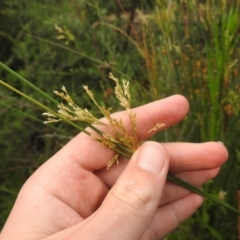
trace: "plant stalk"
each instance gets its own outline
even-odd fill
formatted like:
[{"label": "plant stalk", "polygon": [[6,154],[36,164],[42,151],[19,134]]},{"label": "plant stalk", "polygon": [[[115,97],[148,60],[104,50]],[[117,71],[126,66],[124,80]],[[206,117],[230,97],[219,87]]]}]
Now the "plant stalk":
[{"label": "plant stalk", "polygon": [[[217,198],[203,190],[181,179],[170,173],[168,173],[167,178],[167,179],[174,183],[200,195],[207,199],[227,208],[228,209],[233,211],[239,215],[240,215],[240,211],[239,211],[230,205],[223,201]],[[7,88],[23,97],[41,108],[53,114],[62,120],[79,130],[91,136],[91,133],[84,129],[79,126],[71,121],[68,120],[63,117],[56,112],[47,107],[34,99],[21,92],[15,88],[1,80],[0,79],[0,84],[1,84]],[[58,104],[58,102],[45,93],[27,80],[25,79],[9,68],[4,64],[0,62],[0,66],[13,75],[32,88],[40,94],[48,99],[52,102],[56,104]],[[130,159],[133,153],[131,152],[125,147],[119,143],[117,143],[117,147],[113,150],[126,157]],[[96,132],[101,135],[104,133],[92,125],[89,125],[90,128]]]}]

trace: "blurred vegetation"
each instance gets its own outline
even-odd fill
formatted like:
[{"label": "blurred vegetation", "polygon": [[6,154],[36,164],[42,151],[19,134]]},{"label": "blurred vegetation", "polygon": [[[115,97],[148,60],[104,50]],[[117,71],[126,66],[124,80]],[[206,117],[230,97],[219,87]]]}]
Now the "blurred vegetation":
[{"label": "blurred vegetation", "polygon": [[[91,104],[81,88],[85,83],[94,91],[99,101],[106,105],[110,104],[119,110],[113,96],[112,82],[108,78],[108,73],[112,72],[116,77],[129,79],[132,86],[133,105],[136,106],[177,93],[184,95],[189,100],[191,111],[183,122],[159,134],[155,139],[159,141],[188,141],[192,142],[221,141],[228,147],[230,155],[228,163],[223,167],[218,177],[204,186],[206,190],[217,196],[226,191],[225,200],[236,207],[236,193],[240,186],[240,142],[239,138],[240,128],[240,87],[239,76],[240,66],[239,62],[240,46],[239,42],[240,24],[240,4],[238,0],[143,0],[133,1],[119,0],[106,2],[102,0],[49,0],[34,1],[1,0],[0,5],[0,60],[53,97],[53,89],[59,90],[63,84],[76,101],[82,106],[90,108]],[[0,96],[0,227],[4,224],[18,192],[25,180],[47,159],[59,149],[77,133],[75,129],[63,123],[46,126],[42,124],[42,111],[15,94],[1,87]],[[214,205],[210,202],[206,201],[196,214],[165,238],[178,240],[187,239],[195,240],[209,239],[237,239],[237,215]],[[50,103],[0,68],[0,77],[18,89],[51,107]]]}]

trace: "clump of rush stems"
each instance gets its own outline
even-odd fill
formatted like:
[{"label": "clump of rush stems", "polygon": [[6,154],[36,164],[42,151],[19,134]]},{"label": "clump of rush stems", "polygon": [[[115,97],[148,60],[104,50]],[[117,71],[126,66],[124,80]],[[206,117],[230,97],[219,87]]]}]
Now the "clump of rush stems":
[{"label": "clump of rush stems", "polygon": [[[83,86],[84,89],[93,102],[98,108],[107,121],[102,121],[97,118],[91,113],[86,109],[79,107],[72,99],[69,95],[65,87],[62,87],[62,92],[54,91],[55,94],[65,100],[67,104],[61,103],[57,104],[59,117],[50,112],[43,113],[43,115],[47,116],[47,121],[44,123],[49,123],[61,121],[63,117],[71,121],[77,121],[84,122],[98,126],[108,126],[111,130],[112,134],[107,134],[97,130],[98,135],[94,134],[91,134],[92,139],[93,138],[101,144],[109,148],[114,150],[116,154],[113,158],[108,161],[107,166],[108,170],[115,162],[118,163],[118,159],[119,155],[123,155],[130,158],[134,151],[139,147],[141,143],[138,138],[137,134],[136,113],[132,112],[131,107],[131,96],[129,88],[129,82],[123,79],[121,83],[110,72],[109,76],[115,83],[115,95],[119,102],[122,107],[126,110],[130,120],[131,125],[131,129],[129,132],[124,125],[122,119],[117,119],[111,116],[111,108],[107,108],[104,106],[100,106],[94,97],[94,94],[89,90],[88,86]],[[155,124],[157,125],[147,132],[156,131],[165,124],[162,123]]]},{"label": "clump of rush stems", "polygon": [[[46,111],[44,115],[48,117],[46,123],[61,121],[65,122],[95,139],[101,144],[115,151],[116,155],[107,163],[107,168],[110,168],[114,163],[118,163],[118,159],[119,155],[125,156],[126,158],[130,159],[135,150],[142,144],[137,137],[136,113],[132,112],[130,102],[131,104],[131,96],[129,90],[129,82],[122,80],[122,86],[117,79],[111,73],[109,77],[116,83],[115,90],[115,94],[120,103],[126,110],[129,116],[131,127],[131,131],[128,131],[125,127],[121,119],[116,119],[111,116],[111,109],[99,105],[95,99],[93,93],[89,90],[87,86],[84,86],[85,91],[99,109],[105,118],[105,120],[100,120],[97,118],[86,109],[80,107],[72,100],[64,86],[62,88],[62,92],[55,91],[55,94],[59,96],[67,102],[67,105],[60,103],[34,85],[1,62],[0,63],[0,67],[2,68],[21,81],[21,82],[29,87],[39,94],[58,106],[58,112],[55,111],[20,91],[15,88],[4,81],[0,80],[0,84],[21,96]],[[168,172],[167,179],[182,187],[198,194],[214,202],[231,210],[240,215],[240,211],[239,211],[227,203],[203,190],[185,181]],[[74,123],[74,121],[88,122],[89,126],[94,132],[94,134]],[[164,123],[158,123],[157,125],[147,132],[156,131],[164,125]],[[100,130],[103,126],[107,126],[111,130],[111,134],[107,134]]]}]

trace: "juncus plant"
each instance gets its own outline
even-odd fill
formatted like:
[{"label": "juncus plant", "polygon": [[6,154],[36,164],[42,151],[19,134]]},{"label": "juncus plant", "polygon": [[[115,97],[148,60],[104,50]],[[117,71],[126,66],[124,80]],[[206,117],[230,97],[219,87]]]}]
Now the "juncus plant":
[{"label": "juncus plant", "polygon": [[[116,119],[111,113],[112,108],[107,108],[104,106],[100,106],[94,97],[94,95],[87,86],[83,86],[87,94],[98,108],[102,114],[104,118],[100,119],[97,118],[87,109],[82,108],[77,105],[70,96],[65,87],[62,87],[62,92],[54,91],[55,94],[63,99],[66,103],[59,103],[27,80],[9,68],[4,64],[0,62],[0,66],[26,84],[30,87],[56,104],[58,108],[57,112],[51,109],[13,87],[0,79],[0,84],[6,87],[37,105],[46,111],[43,115],[47,117],[46,123],[51,123],[60,121],[64,121],[82,131],[106,147],[114,150],[116,153],[113,158],[108,161],[106,168],[108,169],[115,163],[119,163],[119,156],[123,156],[130,159],[133,154],[142,143],[141,139],[138,139],[137,134],[136,113],[132,112],[131,107],[131,96],[129,88],[129,82],[125,80],[122,80],[122,85],[111,73],[109,76],[115,83],[115,95],[122,107],[124,107],[128,114],[131,124],[131,129],[126,129],[123,123],[122,119]],[[203,190],[181,179],[169,172],[167,178],[171,181],[216,203],[227,208],[228,209],[233,211],[240,215],[240,211],[225,202]],[[80,127],[80,126],[74,123],[74,121],[84,122],[89,124],[89,128],[94,131],[89,131]],[[148,132],[156,131],[163,127],[165,123],[157,123],[153,128],[148,130]]]}]

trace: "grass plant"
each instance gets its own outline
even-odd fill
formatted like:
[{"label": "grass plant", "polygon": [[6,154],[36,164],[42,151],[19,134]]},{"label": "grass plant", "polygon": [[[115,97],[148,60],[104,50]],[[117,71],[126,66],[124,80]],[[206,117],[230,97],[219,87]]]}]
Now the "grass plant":
[{"label": "grass plant", "polygon": [[[108,123],[103,122],[97,118],[89,111],[78,106],[72,99],[63,85],[62,92],[54,91],[55,94],[67,102],[67,106],[62,103],[57,103],[58,110],[57,112],[44,105],[11,86],[0,79],[0,84],[12,91],[13,91],[37,106],[47,111],[43,113],[48,119],[43,123],[52,123],[62,121],[64,121],[79,130],[85,133],[106,147],[114,150],[116,154],[107,164],[107,169],[109,169],[115,162],[118,163],[118,157],[121,155],[129,159],[141,144],[137,136],[136,114],[131,111],[131,96],[129,86],[129,82],[123,79],[122,86],[117,78],[116,78],[110,73],[109,78],[115,82],[115,95],[119,103],[128,113],[132,128],[130,134],[126,129],[121,119],[116,119],[111,116],[111,108],[107,108],[104,106],[100,106],[94,97],[93,93],[88,88],[88,86],[83,86],[87,94],[100,111]],[[169,173],[167,178],[171,181],[216,203],[227,208],[228,209],[233,211],[240,215],[240,211],[239,211],[225,202],[185,181],[182,180],[170,173]],[[27,80],[13,71],[4,64],[0,62],[0,66],[18,78],[34,90],[55,103],[56,101]],[[72,122],[74,121],[78,121],[87,123],[89,128],[90,128],[96,133],[93,134]],[[109,127],[114,134],[110,135],[102,131],[94,125]],[[152,128],[148,132],[156,131],[163,127],[165,123],[158,123]],[[100,134],[100,136],[96,136],[95,134]]]}]

